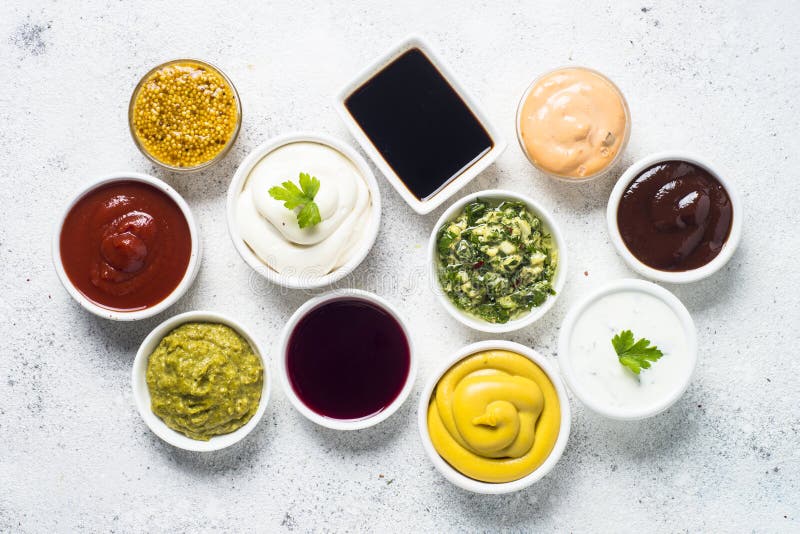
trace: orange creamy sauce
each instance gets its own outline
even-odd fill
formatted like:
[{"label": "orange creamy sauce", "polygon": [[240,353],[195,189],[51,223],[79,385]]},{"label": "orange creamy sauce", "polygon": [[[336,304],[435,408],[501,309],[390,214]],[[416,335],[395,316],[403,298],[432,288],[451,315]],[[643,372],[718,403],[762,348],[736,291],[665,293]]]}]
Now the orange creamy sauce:
[{"label": "orange creamy sauce", "polygon": [[598,73],[582,68],[566,68],[551,72],[537,81],[524,98],[519,117],[519,132],[521,144],[531,160],[544,171],[562,177],[578,179],[588,178],[605,170],[615,159],[625,142],[629,125],[624,100],[619,90],[607,79]]}]

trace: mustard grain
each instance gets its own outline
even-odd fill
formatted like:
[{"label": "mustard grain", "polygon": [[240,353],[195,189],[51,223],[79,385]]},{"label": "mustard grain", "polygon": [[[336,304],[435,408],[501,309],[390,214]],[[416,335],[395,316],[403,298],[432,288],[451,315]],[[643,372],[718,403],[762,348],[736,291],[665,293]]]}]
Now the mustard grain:
[{"label": "mustard grain", "polygon": [[233,88],[218,71],[197,63],[187,62],[164,66],[151,73],[143,83],[135,96],[132,114],[132,127],[135,135],[143,149],[159,162],[176,167],[194,167],[214,159],[225,147],[237,128],[238,110]]}]

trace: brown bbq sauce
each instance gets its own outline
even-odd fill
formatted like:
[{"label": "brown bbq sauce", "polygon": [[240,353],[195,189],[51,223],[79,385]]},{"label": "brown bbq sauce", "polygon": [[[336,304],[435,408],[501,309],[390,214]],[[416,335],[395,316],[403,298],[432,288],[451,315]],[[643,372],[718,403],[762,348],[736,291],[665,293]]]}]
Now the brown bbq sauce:
[{"label": "brown bbq sauce", "polygon": [[402,54],[354,91],[345,101],[346,108],[385,160],[417,199],[426,200],[434,195],[494,147],[492,140],[486,130],[457,92],[422,51],[415,48]]},{"label": "brown bbq sauce", "polygon": [[711,262],[720,252],[728,238],[731,230],[733,211],[731,200],[723,185],[705,169],[689,162],[673,160],[660,162],[644,170],[629,184],[620,201],[617,213],[617,224],[624,243],[633,255],[643,263],[658,270],[678,272],[696,269]]}]

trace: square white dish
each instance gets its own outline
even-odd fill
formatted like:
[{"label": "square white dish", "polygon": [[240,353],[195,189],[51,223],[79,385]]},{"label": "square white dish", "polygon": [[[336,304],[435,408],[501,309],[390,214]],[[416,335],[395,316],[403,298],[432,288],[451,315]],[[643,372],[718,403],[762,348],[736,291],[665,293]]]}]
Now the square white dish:
[{"label": "square white dish", "polygon": [[[362,148],[394,188],[415,212],[423,215],[431,212],[450,198],[494,162],[506,147],[506,142],[492,125],[478,103],[456,79],[452,72],[426,41],[418,36],[411,36],[381,56],[359,74],[338,93],[335,108],[350,132]],[[488,134],[492,143],[492,148],[463,170],[438,191],[424,201],[413,194],[376,147],[347,108],[344,102],[351,94],[403,54],[411,49],[419,49],[431,62],[455,91]]]}]

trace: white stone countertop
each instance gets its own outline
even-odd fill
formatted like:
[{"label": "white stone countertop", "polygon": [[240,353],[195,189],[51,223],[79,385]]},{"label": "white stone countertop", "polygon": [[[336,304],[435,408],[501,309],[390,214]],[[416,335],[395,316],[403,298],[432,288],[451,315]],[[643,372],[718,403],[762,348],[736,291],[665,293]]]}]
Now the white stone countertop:
[{"label": "white stone countertop", "polygon": [[[317,0],[232,2],[3,1],[0,12],[0,348],[0,532],[397,531],[591,531],[595,532],[724,531],[800,531],[800,275],[799,201],[800,121],[800,2],[778,1],[441,2],[326,2]],[[142,339],[159,321],[185,310],[210,309],[240,317],[271,348],[286,319],[310,295],[274,287],[253,273],[234,251],[223,216],[226,188],[237,165],[253,147],[275,135],[302,129],[328,133],[355,144],[331,106],[337,90],[374,58],[412,32],[427,37],[510,142],[502,157],[463,192],[503,186],[533,196],[549,207],[564,227],[571,257],[567,285],[556,306],[531,328],[503,337],[532,346],[556,363],[556,338],[567,308],[589,290],[611,279],[634,276],[613,250],[605,226],[605,205],[615,178],[577,186],[552,181],[531,168],[515,142],[514,117],[519,96],[535,75],[558,65],[591,65],[616,81],[629,99],[634,129],[621,169],[648,153],[669,148],[689,149],[717,163],[739,187],[745,206],[744,237],[738,252],[721,272],[704,282],[668,287],[687,305],[697,325],[700,346],[698,371],[685,396],[669,411],[645,422],[617,423],[590,413],[573,397],[572,434],[561,461],[545,480],[509,496],[473,496],[444,481],[423,453],[415,422],[420,390],[436,362],[459,346],[491,337],[468,330],[450,318],[415,274],[425,269],[425,244],[442,207],[427,217],[414,214],[380,175],[383,217],[379,240],[350,283],[390,298],[409,318],[421,360],[415,391],[397,415],[371,430],[344,434],[314,426],[291,407],[277,380],[264,420],[246,440],[227,450],[206,454],[184,452],[162,442],[146,428],[133,406],[130,381],[131,362]],[[108,322],[84,312],[61,287],[51,262],[50,245],[56,217],[71,194],[88,179],[116,170],[142,171],[165,179],[187,199],[199,220],[205,250],[200,274],[185,298],[160,316],[133,324]],[[197,175],[170,175],[151,165],[131,143],[126,114],[131,90],[143,72],[165,59],[182,56],[201,57],[221,66],[234,80],[244,104],[244,127],[235,148],[221,164]]]}]

